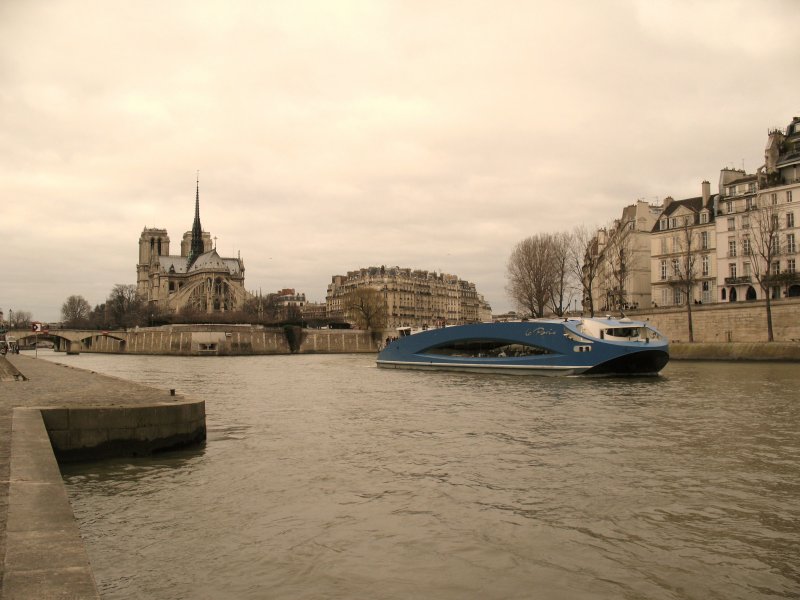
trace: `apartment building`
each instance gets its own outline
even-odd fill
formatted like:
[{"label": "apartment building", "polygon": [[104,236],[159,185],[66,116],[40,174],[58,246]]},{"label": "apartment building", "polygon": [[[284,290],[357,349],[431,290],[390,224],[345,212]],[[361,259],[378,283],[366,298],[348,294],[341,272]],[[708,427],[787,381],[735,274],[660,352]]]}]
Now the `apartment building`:
[{"label": "apartment building", "polygon": [[716,214],[719,195],[711,196],[709,181],[703,181],[701,185],[701,196],[674,201],[671,197],[665,199],[653,229],[650,241],[650,269],[653,306],[683,305],[688,302],[708,304],[715,301],[717,284],[716,225]]},{"label": "apartment building", "polygon": [[623,310],[651,306],[651,295],[650,234],[661,210],[661,206],[653,206],[645,201],[640,200],[624,208],[620,219],[615,220],[610,226],[599,230],[592,245],[596,253],[593,259],[597,261],[596,276],[592,287],[593,305],[596,311]]},{"label": "apartment building", "polygon": [[381,292],[387,315],[387,327],[408,326],[431,326],[463,324],[491,319],[491,307],[477,291],[474,283],[465,281],[453,275],[406,268],[381,266],[364,268],[341,275],[333,276],[327,290],[326,301],[327,314],[329,318],[347,318],[347,296],[352,290],[362,287],[370,287]]},{"label": "apartment building", "polygon": [[765,153],[765,163],[756,174],[747,174],[741,171],[723,170],[720,179],[721,198],[716,226],[717,246],[719,302],[731,302],[764,299],[768,293],[771,299],[800,295],[800,278],[797,271],[798,254],[796,218],[798,211],[794,201],[800,196],[800,117],[795,117],[785,130],[774,129],[769,132]]}]

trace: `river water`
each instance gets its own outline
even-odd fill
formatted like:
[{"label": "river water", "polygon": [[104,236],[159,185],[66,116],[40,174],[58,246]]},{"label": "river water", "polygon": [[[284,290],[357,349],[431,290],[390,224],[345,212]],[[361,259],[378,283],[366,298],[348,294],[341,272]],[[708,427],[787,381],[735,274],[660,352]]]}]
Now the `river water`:
[{"label": "river water", "polygon": [[335,598],[532,599],[747,599],[800,597],[800,407],[796,364],[672,362],[657,379],[543,378],[378,370],[373,355],[328,355],[189,358],[81,354],[44,357],[205,399],[209,434],[205,447],[153,457],[64,466],[64,478],[104,599]]}]

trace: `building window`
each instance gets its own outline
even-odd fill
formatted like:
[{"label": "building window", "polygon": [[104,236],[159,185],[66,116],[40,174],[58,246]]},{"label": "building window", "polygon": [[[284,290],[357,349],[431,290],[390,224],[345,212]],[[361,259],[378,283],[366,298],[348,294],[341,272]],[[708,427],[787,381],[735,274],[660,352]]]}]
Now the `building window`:
[{"label": "building window", "polygon": [[789,228],[793,228],[794,226],[794,216],[793,212],[787,212],[786,215],[786,227]]},{"label": "building window", "polygon": [[756,190],[755,183],[751,182],[750,182],[747,189],[748,191],[748,193],[754,193]]},{"label": "building window", "polygon": [[771,271],[773,275],[777,275],[780,274],[780,263],[779,261],[775,261],[772,263],[772,267]]},{"label": "building window", "polygon": [[674,218],[670,218],[669,222],[669,226],[670,228],[674,228],[677,226],[677,222],[676,218],[672,217]]},{"label": "building window", "polygon": [[736,257],[737,253],[736,252],[736,239],[733,237],[729,237],[728,242],[728,256],[731,257]]},{"label": "building window", "polygon": [[792,191],[790,190],[789,189],[786,193],[786,200],[788,203],[792,202]]},{"label": "building window", "polygon": [[704,211],[700,213],[700,224],[707,224],[708,222],[708,212]]},{"label": "building window", "polygon": [[771,254],[776,255],[779,253],[779,239],[777,235],[775,235],[775,236],[771,238],[770,248]]},{"label": "building window", "polygon": [[742,221],[741,223],[742,229],[748,229],[749,227],[749,215],[743,215],[742,217]]},{"label": "building window", "polygon": [[730,201],[726,203],[726,210],[727,214],[731,214],[735,211],[733,209],[734,205],[734,202]]},{"label": "building window", "polygon": [[746,200],[746,210],[753,210],[755,198],[749,197]]},{"label": "building window", "polygon": [[707,304],[711,302],[712,295],[710,282],[704,281],[702,284],[702,302]]},{"label": "building window", "polygon": [[743,236],[742,241],[742,245],[743,255],[747,256],[751,254],[751,250],[749,236]]},{"label": "building window", "polygon": [[683,302],[683,294],[681,289],[676,287],[675,289],[674,287],[674,304],[677,305],[681,305]]},{"label": "building window", "polygon": [[791,258],[787,260],[787,272],[790,273],[795,273],[796,271],[796,262],[794,258]]},{"label": "building window", "polygon": [[710,263],[708,255],[703,255],[702,258],[702,276],[708,276],[709,274],[709,263]]},{"label": "building window", "polygon": [[751,274],[751,263],[746,261],[743,265],[743,272],[744,276],[749,277]]},{"label": "building window", "polygon": [[777,193],[771,193],[770,196],[770,200],[772,205],[776,205],[778,200],[777,199]]},{"label": "building window", "polygon": [[735,230],[735,218],[731,217],[727,219],[727,223],[728,231],[729,231]]},{"label": "building window", "polygon": [[678,259],[672,259],[672,274],[674,277],[678,277],[680,268]]},{"label": "building window", "polygon": [[788,234],[786,244],[787,242],[787,253],[792,253],[792,254],[796,252],[795,239],[795,238],[794,234]]},{"label": "building window", "polygon": [[704,250],[708,249],[709,245],[708,247],[709,234],[706,230],[701,233],[701,248]]},{"label": "building window", "polygon": [[665,218],[660,220],[660,230],[662,230],[662,231],[667,229],[667,219]]},{"label": "building window", "polygon": [[737,267],[736,263],[729,263],[729,277],[734,278],[738,277],[737,276]]},{"label": "building window", "polygon": [[668,252],[668,246],[667,239],[666,237],[662,237],[660,241],[661,247],[661,254],[667,254]]},{"label": "building window", "polygon": [[662,281],[666,280],[667,278],[667,261],[665,260],[661,260],[660,263],[660,277]]},{"label": "building window", "polygon": [[669,288],[665,287],[661,289],[661,300],[662,306],[668,306],[670,302],[669,293]]}]

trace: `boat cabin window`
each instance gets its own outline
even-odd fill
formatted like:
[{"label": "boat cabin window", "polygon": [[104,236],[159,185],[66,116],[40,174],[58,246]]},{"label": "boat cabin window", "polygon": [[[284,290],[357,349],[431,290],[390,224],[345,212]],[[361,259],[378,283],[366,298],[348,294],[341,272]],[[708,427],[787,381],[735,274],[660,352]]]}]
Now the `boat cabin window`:
[{"label": "boat cabin window", "polygon": [[554,353],[546,348],[532,345],[489,340],[468,340],[449,343],[444,345],[427,349],[424,353],[435,355],[470,358],[498,358],[517,357],[548,354]]},{"label": "boat cabin window", "polygon": [[605,337],[628,338],[639,338],[640,334],[640,329],[637,327],[624,327],[622,328],[611,328],[604,330]]}]

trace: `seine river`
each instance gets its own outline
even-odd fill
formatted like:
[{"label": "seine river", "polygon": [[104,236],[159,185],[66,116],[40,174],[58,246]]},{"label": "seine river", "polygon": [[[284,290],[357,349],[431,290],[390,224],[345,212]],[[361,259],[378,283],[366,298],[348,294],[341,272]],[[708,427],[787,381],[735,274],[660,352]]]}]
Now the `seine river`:
[{"label": "seine river", "polygon": [[64,467],[64,476],[104,599],[321,599],[513,599],[755,599],[800,597],[800,407],[797,365],[673,362],[655,379],[538,378],[378,370],[372,354],[198,358],[95,355],[45,357],[205,399],[209,434],[205,447],[138,460],[118,460]]}]

